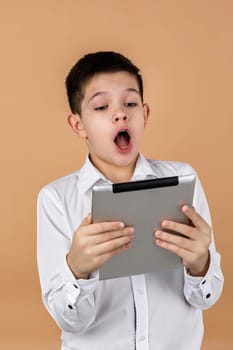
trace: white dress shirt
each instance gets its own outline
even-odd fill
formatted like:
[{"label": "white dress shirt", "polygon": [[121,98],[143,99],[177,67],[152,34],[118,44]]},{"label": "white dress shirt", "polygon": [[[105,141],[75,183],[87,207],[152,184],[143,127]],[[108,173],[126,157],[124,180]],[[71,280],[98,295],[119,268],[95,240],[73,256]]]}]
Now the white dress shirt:
[{"label": "white dress shirt", "polygon": [[[210,268],[204,277],[193,277],[187,274],[185,268],[181,267],[165,271],[108,280],[100,281],[96,270],[89,280],[76,280],[66,262],[66,256],[69,250],[73,235],[84,218],[91,210],[92,187],[97,183],[107,181],[101,173],[95,168],[87,157],[86,161],[81,169],[49,184],[42,189],[38,197],[38,264],[44,304],[62,331],[62,350],[173,350],[200,350],[203,334],[202,310],[208,308],[214,304],[221,295],[223,284],[223,277],[220,266],[220,255],[216,252],[213,237],[210,247]],[[178,162],[146,160],[141,154],[138,159],[132,180],[182,175],[195,173],[190,165]],[[197,177],[194,196],[194,206],[203,218],[211,225],[211,221],[207,203],[202,187]]]}]

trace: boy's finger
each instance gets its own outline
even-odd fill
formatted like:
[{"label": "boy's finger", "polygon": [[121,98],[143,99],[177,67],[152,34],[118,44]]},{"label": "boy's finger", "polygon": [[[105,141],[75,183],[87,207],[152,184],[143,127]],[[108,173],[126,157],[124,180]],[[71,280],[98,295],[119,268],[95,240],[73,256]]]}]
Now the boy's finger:
[{"label": "boy's finger", "polygon": [[131,243],[128,243],[118,248],[113,251],[105,253],[104,253],[101,255],[99,257],[101,261],[101,266],[113,257],[113,256],[128,250],[131,248]]},{"label": "boy's finger", "polygon": [[92,215],[89,213],[84,219],[80,225],[80,227],[86,226],[91,224],[92,220]]},{"label": "boy's finger", "polygon": [[125,226],[123,222],[115,221],[104,222],[92,223],[92,218],[91,214],[88,214],[88,215],[82,222],[79,227],[79,231],[80,230],[84,231],[85,228],[85,234],[93,235],[100,234],[104,232],[118,230],[124,228]]},{"label": "boy's finger", "polygon": [[186,239],[188,238],[192,239],[196,239],[197,237],[196,238],[197,233],[194,227],[192,226],[183,224],[168,220],[163,220],[161,224],[162,227],[169,230],[179,233],[187,237]]},{"label": "boy's finger", "polygon": [[206,222],[196,211],[194,207],[189,207],[188,205],[184,205],[182,208],[182,212],[191,220],[194,226],[202,230],[203,231],[205,231],[211,228],[209,226]]},{"label": "boy's finger", "polygon": [[134,234],[134,228],[132,227],[126,227],[126,228],[119,230],[110,231],[102,233],[97,235],[93,235],[92,241],[91,242],[96,245],[101,244],[108,241],[122,237],[128,236],[132,237]]},{"label": "boy's finger", "polygon": [[156,240],[156,244],[161,247],[174,253],[180,257],[182,259],[186,258],[191,255],[193,254],[192,250],[189,250],[167,241],[161,240],[157,238]]},{"label": "boy's finger", "polygon": [[194,248],[194,241],[190,239],[188,239],[179,235],[171,234],[166,232],[160,231],[156,231],[155,234],[156,243],[161,246],[162,245],[164,245],[164,247],[170,247],[170,245],[174,245],[181,248],[189,251],[192,252]]},{"label": "boy's finger", "polygon": [[96,255],[110,254],[112,256],[114,255],[125,246],[130,243],[133,239],[135,237],[131,236],[123,236],[125,237],[120,237],[103,243],[96,246]]},{"label": "boy's finger", "polygon": [[101,234],[105,232],[120,230],[124,228],[125,227],[124,223],[120,222],[100,222],[98,223],[94,223],[90,225],[89,225],[88,229],[87,234],[92,235],[96,235]]}]

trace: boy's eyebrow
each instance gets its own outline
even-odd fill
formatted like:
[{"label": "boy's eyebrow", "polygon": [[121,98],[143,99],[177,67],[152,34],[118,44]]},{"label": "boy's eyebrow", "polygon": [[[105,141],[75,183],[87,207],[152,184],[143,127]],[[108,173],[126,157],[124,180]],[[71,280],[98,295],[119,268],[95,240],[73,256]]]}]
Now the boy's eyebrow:
[{"label": "boy's eyebrow", "polygon": [[100,91],[95,93],[88,99],[88,103],[94,98],[97,96],[102,95],[107,93],[104,91]]},{"label": "boy's eyebrow", "polygon": [[140,95],[139,90],[138,90],[134,88],[130,88],[126,89],[126,91],[130,91],[135,92],[139,95]]},{"label": "boy's eyebrow", "polygon": [[[99,91],[95,93],[88,99],[88,103],[94,98],[97,96],[107,94],[107,91]],[[130,91],[137,93],[139,95],[140,95],[139,91],[137,89],[133,88],[128,88],[124,90],[127,91],[132,92]]]}]

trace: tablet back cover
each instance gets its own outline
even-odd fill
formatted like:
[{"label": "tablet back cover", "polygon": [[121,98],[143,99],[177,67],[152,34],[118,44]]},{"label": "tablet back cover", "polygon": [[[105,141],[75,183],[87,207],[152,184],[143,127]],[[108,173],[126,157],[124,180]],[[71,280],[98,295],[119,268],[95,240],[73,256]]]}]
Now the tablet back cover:
[{"label": "tablet back cover", "polygon": [[[181,206],[185,203],[192,206],[195,181],[195,175],[186,175],[177,177],[178,181],[178,185],[132,190],[132,189],[114,193],[112,185],[108,185],[95,186],[93,190],[92,207],[93,222],[110,221],[123,221],[126,226],[134,226],[135,230],[135,237],[132,243],[132,247],[127,251],[114,256],[101,267],[100,272],[100,279],[106,279],[126,276],[151,272],[159,270],[176,268],[181,262],[180,258],[173,253],[165,250],[155,245],[153,233],[158,229],[161,229],[161,224],[162,219],[169,219],[188,224],[188,220],[181,210]],[[135,183],[131,182],[130,185],[134,186]],[[147,180],[141,181],[145,183]]]}]

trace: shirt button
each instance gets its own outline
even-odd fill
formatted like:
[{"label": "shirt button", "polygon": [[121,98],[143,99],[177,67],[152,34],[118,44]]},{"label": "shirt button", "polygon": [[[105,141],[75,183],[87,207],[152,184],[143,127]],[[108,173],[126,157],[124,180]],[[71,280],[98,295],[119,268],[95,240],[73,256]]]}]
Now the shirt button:
[{"label": "shirt button", "polygon": [[77,289],[78,289],[78,286],[75,284],[72,285]]},{"label": "shirt button", "polygon": [[209,292],[206,296],[207,299],[210,298],[211,294]]},{"label": "shirt button", "polygon": [[139,339],[140,341],[144,341],[145,340],[145,336],[141,336]]},{"label": "shirt button", "polygon": [[203,280],[201,284],[204,285],[206,282],[206,280]]},{"label": "shirt button", "polygon": [[69,303],[68,308],[73,309],[72,304],[71,306]]}]

